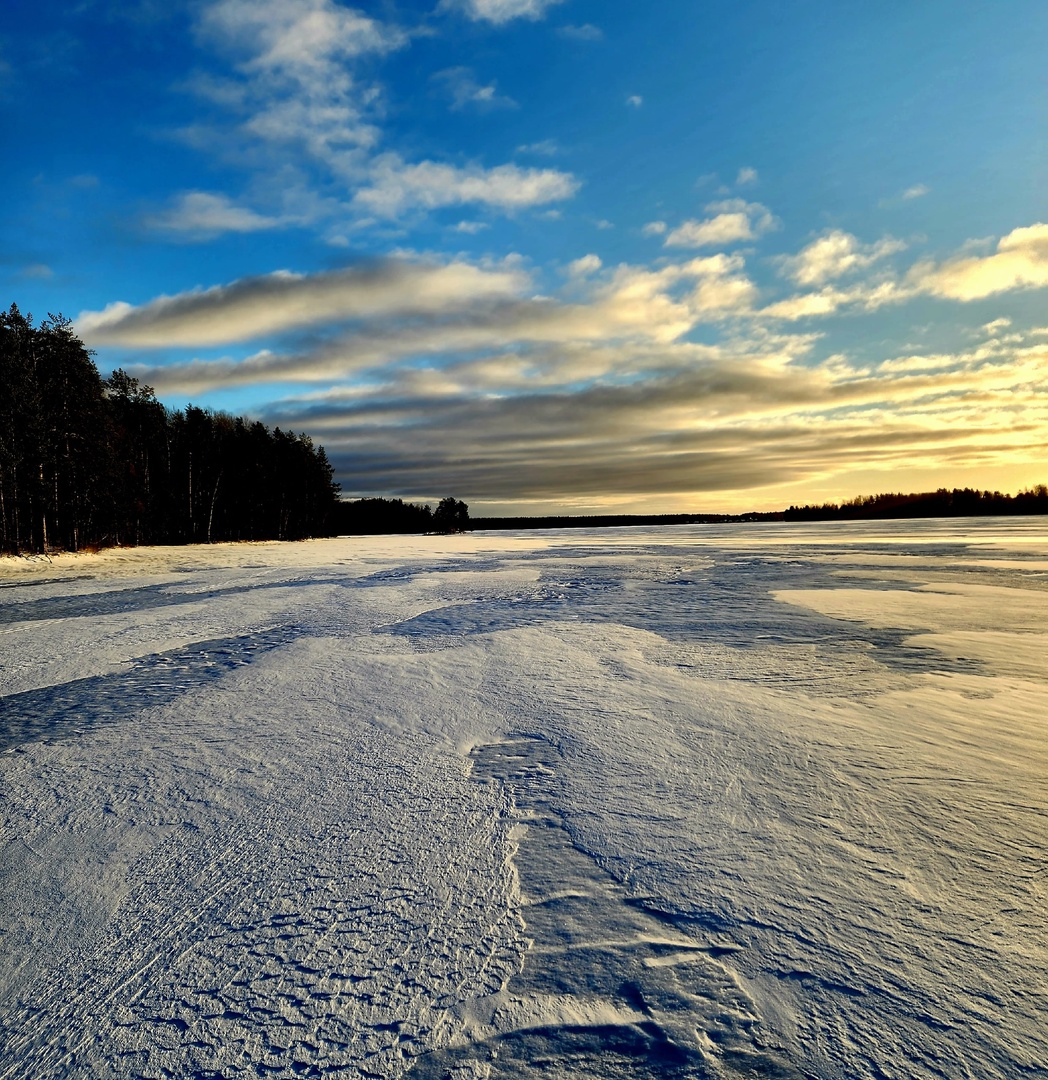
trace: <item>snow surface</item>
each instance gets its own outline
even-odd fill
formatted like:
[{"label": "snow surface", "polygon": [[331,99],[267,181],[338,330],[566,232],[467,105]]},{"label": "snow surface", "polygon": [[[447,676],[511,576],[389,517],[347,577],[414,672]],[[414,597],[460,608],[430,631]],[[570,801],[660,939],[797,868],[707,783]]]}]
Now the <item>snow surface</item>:
[{"label": "snow surface", "polygon": [[1042,518],[974,521],[727,526],[390,538],[120,551],[0,563],[0,1077],[631,1077],[1048,1078],[1048,527]]}]

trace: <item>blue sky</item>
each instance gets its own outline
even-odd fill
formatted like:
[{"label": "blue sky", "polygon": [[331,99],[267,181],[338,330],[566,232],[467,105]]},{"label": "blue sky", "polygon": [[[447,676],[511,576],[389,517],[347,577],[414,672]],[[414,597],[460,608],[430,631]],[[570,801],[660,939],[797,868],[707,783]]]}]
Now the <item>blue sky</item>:
[{"label": "blue sky", "polygon": [[5,304],[71,316],[104,372],[121,365],[150,383],[169,406],[193,402],[309,432],[327,447],[346,494],[435,499],[451,492],[479,512],[742,510],[883,491],[968,485],[1012,490],[1048,479],[1043,450],[1048,440],[1048,129],[1044,62],[1048,7],[1036,2],[629,2],[618,0],[437,0],[346,5],[330,0],[228,0],[56,3],[15,0],[0,31],[0,95],[7,152],[0,180]]}]

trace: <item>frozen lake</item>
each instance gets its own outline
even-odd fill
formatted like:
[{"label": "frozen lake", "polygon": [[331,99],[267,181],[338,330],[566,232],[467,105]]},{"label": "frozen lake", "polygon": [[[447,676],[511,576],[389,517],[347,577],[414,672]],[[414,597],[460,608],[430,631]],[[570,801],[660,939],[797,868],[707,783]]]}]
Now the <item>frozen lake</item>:
[{"label": "frozen lake", "polygon": [[37,562],[0,559],[0,1079],[67,1077],[527,1077],[1048,1078],[1048,520],[1018,519],[549,531],[117,551]]}]

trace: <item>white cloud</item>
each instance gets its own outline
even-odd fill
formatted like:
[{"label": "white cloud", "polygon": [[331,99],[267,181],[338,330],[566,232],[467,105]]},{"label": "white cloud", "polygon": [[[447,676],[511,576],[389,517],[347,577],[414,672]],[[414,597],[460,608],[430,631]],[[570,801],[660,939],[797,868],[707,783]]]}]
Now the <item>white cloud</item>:
[{"label": "white cloud", "polygon": [[930,193],[930,188],[923,184],[917,184],[910,187],[904,191],[901,197],[904,200],[908,201],[923,197]]},{"label": "white cloud", "polygon": [[457,223],[454,227],[455,231],[467,234],[476,234],[491,227],[488,223],[475,221],[468,221],[464,220]]},{"label": "white cloud", "polygon": [[569,275],[573,277],[584,277],[592,274],[601,269],[603,265],[602,261],[596,254],[588,254],[569,263],[568,268]]},{"label": "white cloud", "polygon": [[[859,456],[869,468],[897,469],[917,459],[933,468],[977,460],[1011,461],[1048,439],[1048,407],[1043,392],[1048,344],[1016,339],[998,319],[965,352],[907,352],[857,364],[844,354],[816,357],[817,334],[775,334],[753,316],[756,292],[740,253],[720,253],[656,266],[604,266],[593,253],[572,262],[562,297],[540,297],[518,265],[482,266],[397,261],[321,275],[279,274],[82,316],[80,328],[92,340],[154,348],[239,341],[308,327],[298,352],[265,347],[246,357],[135,370],[152,385],[193,394],[218,386],[313,382],[314,392],[269,408],[266,420],[320,437],[342,474],[379,492],[429,489],[428,475],[471,499],[489,491],[502,496],[667,492],[767,484],[771,479],[831,473]],[[788,302],[832,309],[915,295],[916,285],[888,280],[819,290]],[[691,342],[687,333],[700,324],[722,320],[730,327],[717,345]],[[984,259],[1028,248],[1031,238],[1017,230]]]},{"label": "white cloud", "polygon": [[537,20],[543,18],[547,9],[564,0],[442,0],[440,7],[446,10],[452,9],[460,11],[468,17],[476,21],[486,21],[499,25],[518,18]]},{"label": "white cloud", "polygon": [[[199,124],[191,133],[195,145],[223,155],[229,163],[254,169],[254,189],[287,208],[281,219],[336,223],[326,231],[342,237],[350,226],[372,224],[406,213],[474,203],[508,212],[570,198],[580,185],[571,174],[551,169],[527,169],[512,165],[454,164],[431,160],[411,163],[393,151],[379,152],[384,95],[376,83],[359,79],[360,61],[405,46],[410,34],[329,0],[218,0],[203,9],[198,19],[198,36],[235,60],[231,79],[197,78],[194,88],[237,117],[236,129],[212,132]],[[508,108],[516,104],[498,93],[495,83],[481,84],[467,68],[457,66],[434,77],[450,96],[453,108]],[[495,22],[540,15],[549,4],[544,0],[464,0],[467,15]],[[241,227],[262,226],[262,219],[239,218]],[[549,152],[553,144],[537,144],[531,152]]]},{"label": "white cloud", "polygon": [[202,32],[227,48],[243,55],[242,66],[244,70],[291,77],[301,82],[311,84],[330,76],[334,63],[354,59],[368,53],[389,51],[406,43],[403,33],[331,0],[296,0],[295,4],[280,0],[219,0],[203,10],[200,24]]},{"label": "white cloud", "polygon": [[261,215],[250,209],[235,205],[226,195],[196,191],[184,193],[175,199],[169,209],[146,218],[146,224],[150,227],[175,233],[181,233],[193,238],[203,239],[230,232],[245,233],[266,230],[280,226],[283,222],[278,218]]},{"label": "white cloud", "polygon": [[392,154],[378,161],[372,169],[370,184],[357,192],[352,202],[359,208],[382,218],[393,218],[413,209],[428,209],[476,203],[511,211],[571,198],[580,184],[571,174],[555,170],[523,168],[510,164],[485,169],[479,166],[461,167],[430,161],[408,165]]},{"label": "white cloud", "polygon": [[783,257],[780,261],[785,273],[800,285],[819,285],[853,271],[863,269],[884,258],[905,249],[905,243],[890,237],[885,237],[873,244],[862,244],[855,236],[838,229],[833,229],[816,238],[795,256]]},{"label": "white cloud", "polygon": [[[762,308],[760,315],[790,320],[828,315],[847,308],[869,311],[924,295],[967,303],[1009,291],[1048,287],[1048,224],[1039,223],[1015,229],[1000,240],[990,254],[960,254],[939,264],[931,259],[919,262],[900,278],[887,271],[868,281],[861,281],[844,289],[824,283],[853,269],[863,269],[886,254],[903,249],[902,242],[886,238],[873,245],[862,245],[848,234],[837,231],[824,235],[798,255],[780,260],[790,275],[801,284],[824,286],[817,291],[786,298]],[[973,250],[969,243],[961,251]]]},{"label": "white cloud", "polygon": [[516,148],[516,152],[520,153],[547,156],[554,156],[559,153],[559,147],[555,140],[551,139],[547,139],[534,143],[521,145]]},{"label": "white cloud", "polygon": [[960,256],[939,265],[927,262],[916,265],[907,276],[907,282],[917,290],[935,296],[963,301],[972,301],[1007,291],[1048,286],[1048,224],[1039,223],[1015,229],[998,242],[996,252],[986,256]]},{"label": "white cloud", "polygon": [[662,221],[653,221],[644,225],[641,232],[646,236],[659,236],[663,235],[667,232],[668,228],[667,224]]},{"label": "white cloud", "polygon": [[667,235],[664,246],[694,247],[719,246],[755,239],[777,226],[775,219],[768,209],[759,203],[750,203],[739,198],[710,203],[705,207],[707,213],[715,215],[700,221],[693,219],[684,222]]},{"label": "white cloud", "polygon": [[643,97],[639,95],[632,95],[626,98],[626,103],[631,106],[637,108],[641,107],[643,103]]},{"label": "white cloud", "polygon": [[746,166],[739,169],[736,179],[736,186],[743,186],[756,183],[758,179],[758,173],[756,169],[752,167]]},{"label": "white cloud", "polygon": [[310,326],[326,328],[348,321],[425,315],[440,316],[518,297],[528,283],[526,275],[514,268],[483,269],[460,261],[442,265],[389,260],[345,270],[306,275],[283,271],[213,287],[159,298],[137,308],[121,301],[109,305],[102,312],[82,312],[76,321],[78,333],[89,343],[145,347],[197,347],[239,342]]},{"label": "white cloud", "polygon": [[1002,317],[984,324],[980,329],[982,333],[988,336],[993,337],[1010,328],[1012,324],[1012,320],[1006,317]]},{"label": "white cloud", "polygon": [[451,108],[456,111],[471,107],[482,111],[501,108],[517,108],[517,104],[511,97],[497,94],[495,81],[485,86],[479,83],[470,69],[465,67],[454,67],[439,72],[432,76],[433,81],[440,85],[451,101]]},{"label": "white cloud", "polygon": [[600,28],[592,24],[587,23],[580,25],[565,25],[558,28],[557,33],[563,37],[580,41],[598,41],[603,39],[604,35]]},{"label": "white cloud", "polygon": [[[190,87],[241,117],[240,139],[260,139],[272,146],[291,148],[345,175],[359,166],[361,156],[377,144],[380,93],[375,84],[358,82],[353,69],[362,58],[384,54],[407,45],[408,34],[328,0],[219,0],[203,8],[197,22],[198,37],[235,61],[235,79],[198,76]],[[210,142],[237,159],[251,156],[225,133]],[[195,139],[206,138],[206,133],[197,131]],[[272,156],[265,163],[272,169]]]},{"label": "white cloud", "polygon": [[802,318],[831,315],[844,308],[850,308],[873,311],[888,304],[897,303],[910,299],[915,295],[915,290],[899,283],[891,277],[871,283],[859,283],[846,289],[827,286],[817,292],[796,295],[771,304],[760,310],[759,315],[793,321]]}]

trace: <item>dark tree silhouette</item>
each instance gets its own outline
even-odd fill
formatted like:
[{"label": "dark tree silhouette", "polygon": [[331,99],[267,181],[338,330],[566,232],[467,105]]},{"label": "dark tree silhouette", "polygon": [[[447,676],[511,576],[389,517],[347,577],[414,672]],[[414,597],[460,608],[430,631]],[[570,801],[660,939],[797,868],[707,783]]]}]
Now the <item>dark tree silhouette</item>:
[{"label": "dark tree silhouette", "polygon": [[337,531],[341,534],[359,535],[425,533],[433,530],[433,515],[429,505],[406,503],[400,499],[366,498],[358,500],[341,502],[337,514]]},{"label": "dark tree silhouette", "polygon": [[306,437],[193,406],[171,413],[156,398],[152,389],[119,369],[103,382],[88,352],[62,316],[51,316],[38,327],[14,305],[0,316],[0,550],[10,552],[70,549],[111,544],[211,542],[222,540],[296,539],[333,532],[340,492],[325,452]]},{"label": "dark tree silhouette", "polygon": [[440,502],[433,516],[433,526],[440,533],[451,533],[465,531],[469,528],[468,505],[464,502],[456,500],[452,497],[445,497]]}]

